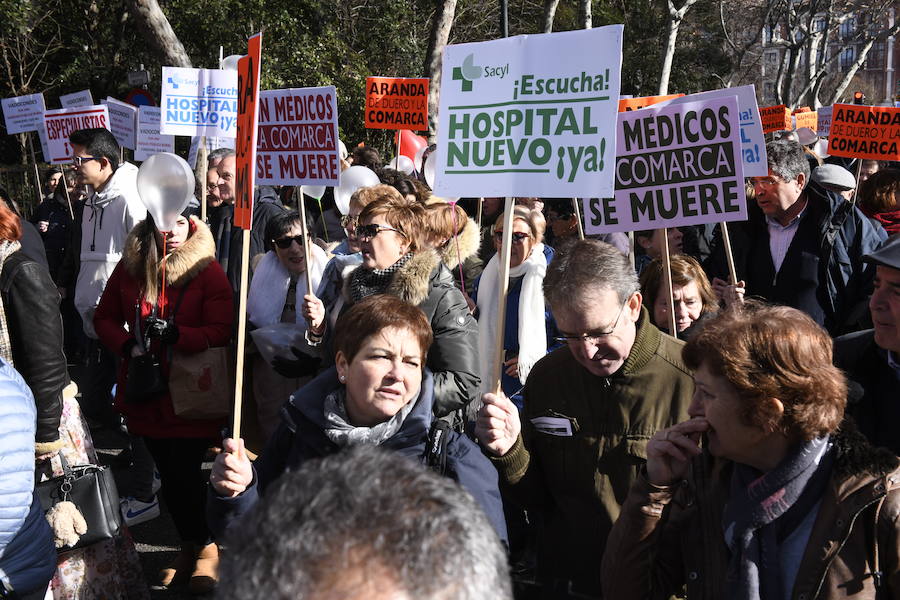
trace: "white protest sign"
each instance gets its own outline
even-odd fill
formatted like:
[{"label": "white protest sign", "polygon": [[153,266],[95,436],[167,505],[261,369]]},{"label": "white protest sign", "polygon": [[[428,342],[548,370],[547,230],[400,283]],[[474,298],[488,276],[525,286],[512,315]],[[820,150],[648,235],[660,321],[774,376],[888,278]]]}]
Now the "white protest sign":
[{"label": "white protest sign", "polygon": [[43,116],[45,109],[45,103],[42,93],[1,99],[7,134],[15,134],[32,131],[39,131],[43,124]]},{"label": "white protest sign", "polygon": [[833,106],[821,107],[817,109],[817,135],[820,137],[827,137],[830,131],[832,119]]},{"label": "white protest sign", "polygon": [[72,149],[69,143],[69,135],[76,130],[92,128],[103,128],[110,129],[110,124],[108,111],[105,105],[57,109],[45,111],[44,116],[44,121],[47,134],[47,141],[49,156],[45,156],[51,164],[71,163]]},{"label": "white protest sign", "polygon": [[671,100],[670,104],[682,104],[688,102],[732,96],[736,95],[740,121],[740,131],[741,153],[745,177],[768,176],[768,167],[765,140],[754,85],[743,86],[697,93]]},{"label": "white protest sign", "polygon": [[746,219],[744,176],[742,168],[739,108],[734,95],[708,100],[684,103],[620,113],[617,129],[616,188],[614,198],[584,200],[586,234],[653,229]]},{"label": "white protest sign", "polygon": [[94,105],[92,94],[90,90],[86,89],[81,91],[60,96],[60,101],[63,108],[68,108],[92,106]]},{"label": "white protest sign", "polygon": [[138,106],[138,130],[136,138],[135,160],[142,161],[157,153],[164,152],[174,153],[174,136],[161,134],[160,129],[161,107]]},{"label": "white protest sign", "polygon": [[322,87],[263,91],[259,97],[259,112],[256,169],[256,182],[260,185],[313,185],[340,186],[340,165],[338,145],[338,119],[336,91],[333,86]]},{"label": "white protest sign", "polygon": [[586,30],[523,36],[484,42],[448,46],[444,49],[435,184],[435,194],[443,197],[524,196],[548,197],[611,196],[614,188],[615,126],[618,107],[623,25],[613,25]]},{"label": "white protest sign", "polygon": [[161,120],[161,132],[165,134],[194,136],[199,135],[236,137],[237,107],[237,72],[232,70],[222,70],[162,67]]},{"label": "white protest sign", "polygon": [[[222,148],[235,149],[235,138],[231,138],[211,136],[205,137],[206,142],[207,152]],[[188,162],[191,167],[195,169],[201,136],[194,136],[191,141],[188,158]]]},{"label": "white protest sign", "polygon": [[137,107],[127,103],[108,97],[106,103],[110,118],[111,130],[120,145],[134,150],[136,145],[135,136],[135,131],[137,115]]}]

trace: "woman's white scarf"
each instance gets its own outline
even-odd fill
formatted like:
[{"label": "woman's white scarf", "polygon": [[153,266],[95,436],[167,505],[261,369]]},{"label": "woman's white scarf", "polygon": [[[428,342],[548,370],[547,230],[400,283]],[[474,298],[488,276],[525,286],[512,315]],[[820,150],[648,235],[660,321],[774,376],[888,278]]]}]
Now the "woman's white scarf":
[{"label": "woman's white scarf", "polygon": [[[520,266],[510,268],[510,279],[523,276],[518,309],[518,332],[519,352],[518,357],[519,381],[524,384],[533,365],[547,353],[545,314],[545,303],[542,287],[547,265],[543,244],[536,244],[527,258]],[[477,297],[479,333],[479,355],[481,359],[481,393],[493,393],[495,382],[490,382],[497,326],[504,327],[498,321],[499,267],[499,252],[491,258],[481,276]]]},{"label": "woman's white scarf", "polygon": [[[269,251],[260,261],[254,272],[248,295],[247,308],[248,319],[257,327],[262,327],[280,322],[287,298],[291,276],[274,251]],[[328,258],[325,252],[315,244],[309,244],[312,261],[307,260],[307,268],[309,268],[313,287],[317,289],[321,280]],[[296,323],[305,334],[307,323],[302,314],[303,297],[307,294],[305,276],[301,273],[297,280],[295,305]]]}]

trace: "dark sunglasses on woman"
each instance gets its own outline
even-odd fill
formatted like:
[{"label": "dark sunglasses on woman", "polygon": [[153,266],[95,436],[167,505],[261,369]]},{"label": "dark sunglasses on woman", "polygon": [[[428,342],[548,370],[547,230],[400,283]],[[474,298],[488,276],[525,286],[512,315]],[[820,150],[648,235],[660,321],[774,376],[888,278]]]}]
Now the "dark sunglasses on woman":
[{"label": "dark sunglasses on woman", "polygon": [[281,249],[288,249],[294,241],[302,248],[303,246],[303,235],[298,235],[296,236],[292,236],[280,238],[273,240],[274,244]]}]

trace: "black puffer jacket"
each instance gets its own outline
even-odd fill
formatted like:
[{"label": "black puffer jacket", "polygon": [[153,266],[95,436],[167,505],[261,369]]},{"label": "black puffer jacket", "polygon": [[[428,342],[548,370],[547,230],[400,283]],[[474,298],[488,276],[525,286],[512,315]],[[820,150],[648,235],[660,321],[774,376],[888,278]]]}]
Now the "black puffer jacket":
[{"label": "black puffer jacket", "polygon": [[[477,325],[460,290],[456,286],[452,276],[435,251],[429,250],[416,254],[395,274],[386,292],[419,307],[431,324],[434,337],[434,341],[428,353],[426,365],[434,376],[434,414],[440,418],[464,407],[477,396],[480,383],[478,352],[478,334]],[[344,289],[345,308],[350,305],[349,290],[351,272],[346,275]]]},{"label": "black puffer jacket", "polygon": [[36,440],[39,450],[49,451],[56,448],[62,408],[62,390],[68,383],[66,361],[63,351],[63,327],[59,305],[60,299],[47,267],[32,260],[19,250],[8,257],[0,273],[0,285],[15,369],[19,372],[33,393],[37,409],[37,425]]}]

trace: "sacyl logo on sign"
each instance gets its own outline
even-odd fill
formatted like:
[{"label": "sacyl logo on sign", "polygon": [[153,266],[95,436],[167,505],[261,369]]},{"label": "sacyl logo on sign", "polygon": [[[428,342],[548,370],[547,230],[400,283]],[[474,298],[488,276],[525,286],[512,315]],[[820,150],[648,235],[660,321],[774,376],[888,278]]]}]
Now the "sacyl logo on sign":
[{"label": "sacyl logo on sign", "polygon": [[167,82],[172,85],[172,89],[178,89],[180,85],[198,85],[198,80],[196,79],[185,78],[180,76],[178,74],[168,77]]},{"label": "sacyl logo on sign", "polygon": [[472,81],[481,77],[481,67],[474,65],[474,54],[469,54],[464,60],[461,66],[453,68],[452,76],[453,80],[462,80],[461,87],[462,91],[467,92],[472,90]]}]

